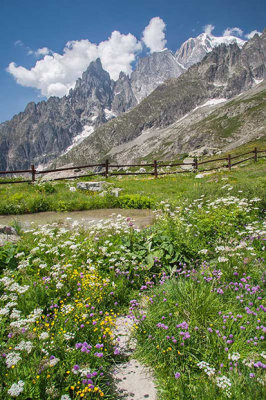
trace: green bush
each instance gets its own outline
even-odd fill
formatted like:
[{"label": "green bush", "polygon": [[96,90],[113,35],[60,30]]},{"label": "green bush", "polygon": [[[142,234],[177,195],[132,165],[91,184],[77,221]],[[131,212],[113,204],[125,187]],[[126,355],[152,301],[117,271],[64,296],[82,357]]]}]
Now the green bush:
[{"label": "green bush", "polygon": [[137,194],[132,194],[134,195],[123,195],[118,198],[117,203],[121,208],[143,209],[148,209],[152,208],[155,204],[155,201],[151,198],[150,197]]},{"label": "green bush", "polygon": [[47,182],[43,183],[39,183],[39,184],[35,186],[37,190],[41,193],[44,193],[51,194],[56,192],[56,189],[54,184],[50,182]]},{"label": "green bush", "polygon": [[17,259],[15,258],[17,247],[15,244],[9,243],[4,244],[6,245],[0,246],[0,272],[1,274],[3,269],[9,267],[7,268],[14,269],[17,265]]}]

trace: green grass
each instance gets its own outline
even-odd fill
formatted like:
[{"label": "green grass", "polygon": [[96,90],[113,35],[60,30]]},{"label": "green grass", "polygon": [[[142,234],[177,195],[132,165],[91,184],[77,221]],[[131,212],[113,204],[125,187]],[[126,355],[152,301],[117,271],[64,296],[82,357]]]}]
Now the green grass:
[{"label": "green grass", "polygon": [[[117,187],[122,189],[121,195],[117,198],[110,194],[110,188],[106,196],[102,197],[96,193],[77,190],[72,192],[69,187],[76,187],[77,181],[96,180],[106,180],[98,177],[86,178],[71,181],[49,182],[38,184],[19,183],[15,184],[0,184],[0,214],[14,214],[33,213],[43,211],[70,211],[106,208],[156,208],[161,201],[169,201],[173,204],[179,204],[188,199],[192,200],[202,195],[210,197],[223,194],[224,183],[233,184],[233,194],[243,190],[249,196],[264,196],[265,180],[265,156],[256,163],[252,160],[233,168],[231,172],[226,169],[219,171],[214,171],[211,175],[207,175],[200,179],[195,178],[196,173],[188,173],[160,176],[156,179],[150,175],[109,177],[107,181],[113,187]],[[248,143],[230,151],[233,156],[253,151],[255,146],[259,149],[266,149],[265,137]],[[200,166],[198,172],[205,168],[221,167],[227,161],[223,161]],[[214,157],[204,157],[203,160],[219,158],[228,156],[228,152]],[[132,168],[131,171],[136,171],[140,168]],[[148,172],[153,168],[146,168]],[[264,152],[258,156],[266,155]],[[241,160],[240,156],[235,161]],[[179,156],[183,158],[184,154]]]},{"label": "green grass", "polygon": [[157,180],[150,176],[143,176],[115,178],[111,177],[106,180],[114,186],[122,189],[121,195],[117,198],[109,194],[103,197],[95,193],[78,190],[74,192],[70,191],[70,187],[76,186],[77,181],[71,182],[56,182],[43,185],[35,185],[22,183],[14,185],[0,185],[0,214],[16,214],[31,213],[43,211],[63,211],[84,210],[104,208],[156,208],[161,201],[167,200],[174,204],[178,204],[187,199],[194,199],[203,195],[212,197],[218,194],[222,195],[224,191],[223,186],[227,184],[233,184],[233,193],[243,190],[249,196],[263,196],[265,184],[265,161],[261,159],[256,164],[252,161],[231,171],[216,172],[201,179],[195,178],[195,173],[188,173],[169,176],[160,176]]}]

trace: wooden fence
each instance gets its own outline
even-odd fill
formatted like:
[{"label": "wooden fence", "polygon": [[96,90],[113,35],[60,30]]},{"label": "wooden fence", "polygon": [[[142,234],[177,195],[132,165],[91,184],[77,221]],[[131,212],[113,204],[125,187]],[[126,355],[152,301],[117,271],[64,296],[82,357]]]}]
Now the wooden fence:
[{"label": "wooden fence", "polygon": [[[52,178],[51,181],[70,179],[74,179],[83,177],[98,176],[103,176],[107,179],[109,176],[126,175],[151,175],[156,178],[161,175],[164,175],[193,172],[203,172],[215,170],[222,168],[227,168],[230,170],[234,166],[252,159],[257,162],[259,158],[264,157],[261,153],[265,153],[266,150],[258,150],[256,146],[252,151],[233,156],[230,154],[226,157],[202,161],[200,161],[195,157],[191,163],[178,163],[166,162],[154,160],[154,163],[138,164],[111,164],[108,159],[103,163],[69,167],[65,167],[53,169],[49,169],[38,171],[33,164],[30,169],[26,170],[0,171],[0,175],[13,174],[22,174],[29,173],[32,179],[12,181],[0,180],[0,184],[35,182],[36,176],[56,172],[75,170],[75,172],[79,172],[83,169],[94,168],[99,168],[101,172],[91,172],[93,173],[64,177]],[[135,171],[136,172],[119,171],[111,172],[112,168],[133,168],[135,167],[150,168],[150,171],[141,172]],[[190,170],[187,169],[178,171],[159,172],[160,168],[166,167],[170,168],[184,166],[191,166]],[[199,169],[201,165],[217,162],[221,162],[226,160],[226,164],[221,165],[206,169]],[[246,158],[235,162],[234,160],[246,156],[250,156]]]}]

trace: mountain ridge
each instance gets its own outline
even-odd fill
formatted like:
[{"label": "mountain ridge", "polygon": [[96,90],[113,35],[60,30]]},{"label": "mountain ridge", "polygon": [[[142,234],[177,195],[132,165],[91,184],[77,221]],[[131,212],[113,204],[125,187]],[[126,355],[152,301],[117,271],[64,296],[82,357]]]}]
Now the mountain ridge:
[{"label": "mountain ridge", "polygon": [[214,48],[212,52],[207,54],[201,62],[192,66],[183,74],[175,79],[171,79],[158,87],[147,97],[131,111],[100,127],[88,138],[83,141],[82,146],[78,146],[68,154],[60,158],[59,164],[72,162],[80,157],[87,161],[97,158],[104,158],[113,147],[132,141],[147,129],[163,128],[170,125],[188,113],[196,107],[213,98],[225,98],[229,99],[249,89],[256,84],[254,79],[264,79],[266,75],[266,30],[261,37],[255,37],[244,45],[241,51],[235,43],[228,46],[223,45]]},{"label": "mountain ridge", "polygon": [[[47,100],[36,104],[32,102],[26,106],[25,111],[14,116],[11,120],[0,124],[0,170],[27,168],[29,164],[44,165],[66,151],[70,151],[83,140],[93,137],[93,132],[110,120],[136,107],[156,89],[161,81],[165,82],[169,79],[176,78],[187,72],[169,49],[162,52],[153,53],[148,57],[141,59],[130,77],[121,72],[118,81],[112,81],[107,72],[103,70],[100,60],[94,61],[77,81],[74,89],[70,90],[69,95],[61,98],[51,97]],[[252,75],[259,80],[264,72],[259,61],[259,56],[247,53],[245,61],[247,68],[242,71],[243,75],[238,77],[238,83],[233,76],[227,76],[225,82],[217,80],[214,84],[216,88],[216,97],[229,82],[229,89],[227,95],[237,94],[242,86],[242,81],[246,82],[248,88],[252,82],[252,77],[247,81],[248,69],[253,58],[257,56],[258,71]],[[221,64],[220,72],[215,75],[224,78],[226,74],[222,69],[223,63],[217,58],[212,60],[212,65]],[[173,118],[169,113],[161,117],[162,121],[166,119],[165,123],[170,123],[178,116],[173,109]],[[203,94],[206,88],[198,85],[194,81],[195,90],[193,95],[202,90]],[[205,72],[205,80],[209,80],[212,74],[212,67],[210,65],[209,70]],[[238,58],[240,50],[237,44],[233,44],[235,56]],[[189,99],[185,99],[186,107],[189,112]],[[257,34],[252,40],[260,42],[260,38]],[[136,134],[139,133],[138,122],[136,120]],[[235,85],[235,93],[231,91]],[[207,52],[205,57],[212,53]],[[151,120],[148,124],[154,124]],[[163,90],[159,89],[159,93]]]}]

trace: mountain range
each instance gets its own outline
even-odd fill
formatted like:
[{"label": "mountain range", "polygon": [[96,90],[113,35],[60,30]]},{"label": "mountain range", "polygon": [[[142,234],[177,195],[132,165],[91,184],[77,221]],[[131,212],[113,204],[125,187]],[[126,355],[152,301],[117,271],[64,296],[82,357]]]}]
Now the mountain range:
[{"label": "mountain range", "polygon": [[103,68],[99,59],[91,63],[68,95],[61,98],[53,97],[39,103],[29,103],[23,112],[15,115],[11,120],[0,124],[0,170],[8,170],[28,168],[31,163],[41,167],[62,155],[58,162],[59,164],[83,159],[89,161],[105,157],[115,147],[131,142],[148,130],[150,131],[166,128],[211,99],[229,99],[251,88],[266,77],[266,30],[261,36],[256,35],[248,42],[232,36],[218,38],[204,33],[195,38],[191,38],[185,42],[175,54],[168,50],[151,54],[144,58],[140,59],[130,77],[121,72],[118,80],[114,82]]}]

